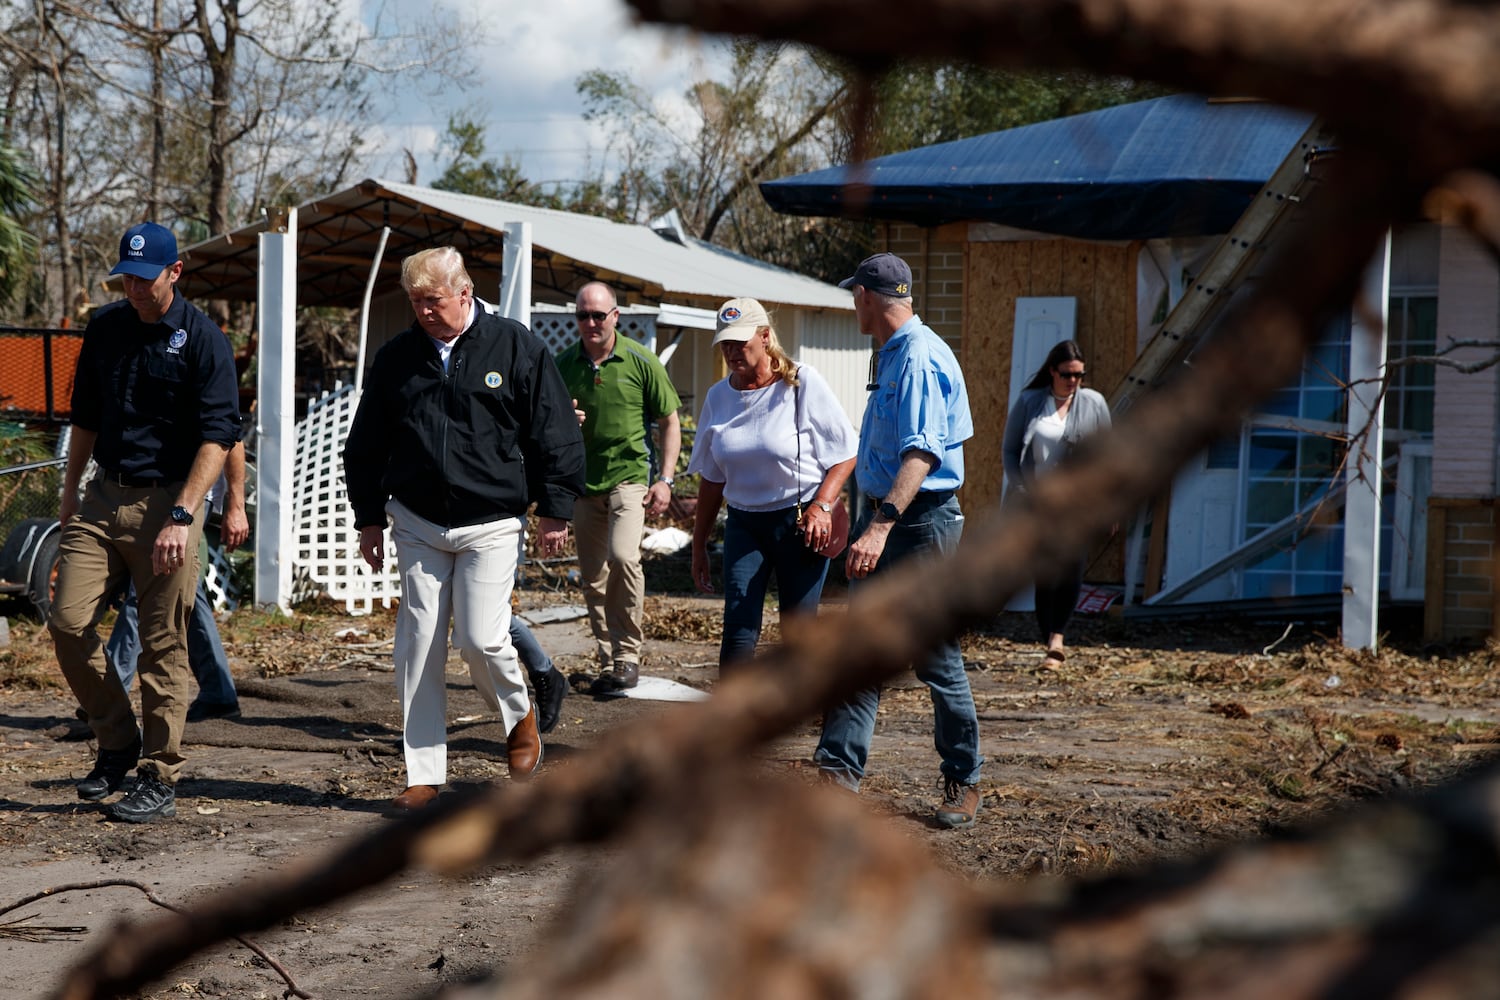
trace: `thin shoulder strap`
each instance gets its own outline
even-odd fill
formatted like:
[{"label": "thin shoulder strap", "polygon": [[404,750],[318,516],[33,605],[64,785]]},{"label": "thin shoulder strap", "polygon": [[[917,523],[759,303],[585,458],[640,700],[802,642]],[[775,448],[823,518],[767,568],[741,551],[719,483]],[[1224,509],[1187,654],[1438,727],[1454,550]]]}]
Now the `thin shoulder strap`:
[{"label": "thin shoulder strap", "polygon": [[801,508],[801,481],[800,477],[801,463],[801,433],[800,400],[801,381],[799,368],[792,373],[795,380],[793,385],[794,397],[794,434],[796,441],[797,454],[795,472],[797,500],[797,507],[800,516]]}]

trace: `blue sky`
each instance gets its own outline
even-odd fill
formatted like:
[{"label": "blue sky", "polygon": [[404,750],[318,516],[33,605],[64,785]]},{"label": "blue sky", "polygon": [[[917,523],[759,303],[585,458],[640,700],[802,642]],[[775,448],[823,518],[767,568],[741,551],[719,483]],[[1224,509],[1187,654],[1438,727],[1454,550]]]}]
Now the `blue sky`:
[{"label": "blue sky", "polygon": [[580,73],[600,68],[627,72],[633,81],[670,108],[690,84],[723,63],[724,40],[633,23],[633,11],[621,0],[360,0],[366,21],[380,8],[403,19],[422,19],[436,5],[480,28],[470,47],[480,78],[467,90],[452,88],[434,97],[425,97],[412,88],[400,97],[386,123],[366,136],[375,148],[369,160],[372,173],[399,178],[404,172],[402,148],[410,149],[418,160],[418,183],[429,183],[441,170],[437,148],[450,114],[465,111],[488,126],[486,155],[498,159],[508,154],[519,160],[527,177],[534,181],[571,181],[616,165],[601,129],[584,121],[575,83]]}]

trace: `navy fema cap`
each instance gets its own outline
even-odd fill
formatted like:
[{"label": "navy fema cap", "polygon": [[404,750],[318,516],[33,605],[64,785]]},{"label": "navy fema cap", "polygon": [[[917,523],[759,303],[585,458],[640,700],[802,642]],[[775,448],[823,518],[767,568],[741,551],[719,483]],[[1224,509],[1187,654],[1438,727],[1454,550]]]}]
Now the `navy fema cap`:
[{"label": "navy fema cap", "polygon": [[111,274],[129,274],[137,277],[154,280],[166,268],[176,263],[178,259],[177,243],[174,234],[167,228],[152,222],[143,222],[127,230],[121,240],[119,263],[112,269]]},{"label": "navy fema cap", "polygon": [[912,277],[910,268],[904,260],[894,254],[886,252],[873,255],[860,262],[854,275],[840,282],[839,287],[848,289],[858,284],[870,291],[897,298],[911,297]]}]

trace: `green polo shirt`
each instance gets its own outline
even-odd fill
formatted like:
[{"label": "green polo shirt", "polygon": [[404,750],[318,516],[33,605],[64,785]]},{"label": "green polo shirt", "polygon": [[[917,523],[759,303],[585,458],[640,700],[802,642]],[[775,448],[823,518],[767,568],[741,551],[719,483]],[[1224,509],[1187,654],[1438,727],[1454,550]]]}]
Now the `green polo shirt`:
[{"label": "green polo shirt", "polygon": [[555,359],[570,394],[587,416],[582,426],[586,457],[586,491],[590,496],[605,493],[624,482],[648,484],[651,477],[648,426],[680,408],[681,402],[666,370],[654,354],[624,334],[618,332],[613,352],[596,367],[582,349],[581,342],[562,350]]}]

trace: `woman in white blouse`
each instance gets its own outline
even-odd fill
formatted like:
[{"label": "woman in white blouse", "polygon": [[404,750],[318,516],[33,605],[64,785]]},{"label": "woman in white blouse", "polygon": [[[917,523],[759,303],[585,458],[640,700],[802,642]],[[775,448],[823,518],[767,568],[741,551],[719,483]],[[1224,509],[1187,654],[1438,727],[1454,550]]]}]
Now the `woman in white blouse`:
[{"label": "woman in white blouse", "polygon": [[764,600],[771,576],[775,575],[782,614],[815,614],[828,566],[829,541],[835,535],[833,509],[856,460],[857,434],[827,382],[809,366],[796,366],[781,348],[764,307],[752,298],[727,301],[719,311],[713,344],[721,348],[730,375],[708,390],[699,420],[688,472],[701,476],[692,547],[692,574],[699,591],[713,593],[707,546],[721,503],[729,505],[724,532],[724,618],[720,667],[751,658],[760,636]]},{"label": "woman in white blouse", "polygon": [[[1080,346],[1071,339],[1056,344],[1018,398],[1006,422],[1002,453],[1009,492],[1024,491],[1038,475],[1058,463],[1081,438],[1110,427],[1111,419],[1107,402],[1098,392],[1081,386],[1087,371]],[[1048,665],[1061,664],[1065,659],[1063,632],[1076,606],[1084,568],[1081,560],[1063,569],[1058,577],[1040,579],[1036,587],[1035,614],[1045,644]]]}]

